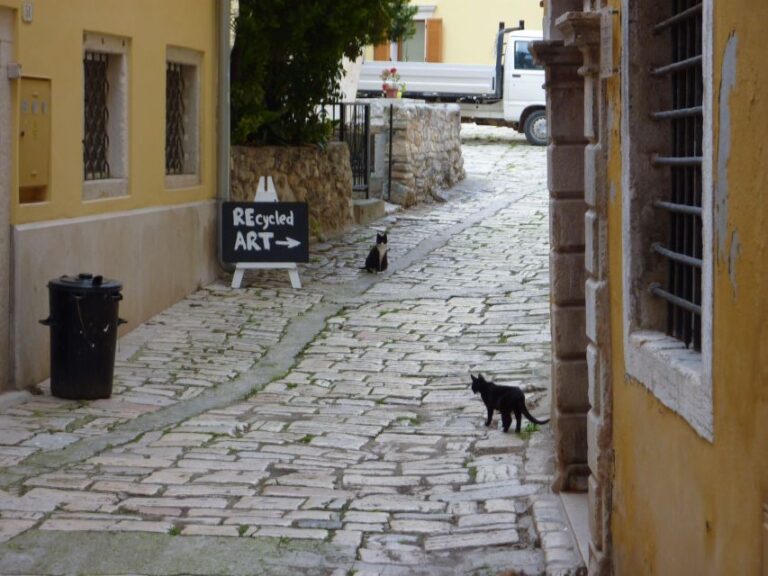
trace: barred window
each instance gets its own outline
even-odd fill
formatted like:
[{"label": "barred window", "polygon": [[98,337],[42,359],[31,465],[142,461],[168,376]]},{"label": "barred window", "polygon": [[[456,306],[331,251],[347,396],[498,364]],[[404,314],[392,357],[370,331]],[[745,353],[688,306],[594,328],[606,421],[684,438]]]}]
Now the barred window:
[{"label": "barred window", "polygon": [[168,46],[167,50],[166,65],[165,165],[167,189],[193,186],[199,183],[199,153],[200,149],[199,108],[199,71],[202,60],[202,54],[192,50]]},{"label": "barred window", "polygon": [[166,73],[166,174],[182,174],[184,170],[184,82],[183,65],[168,61]]},{"label": "barred window", "polygon": [[109,54],[96,52],[86,51],[84,57],[84,139],[83,143],[84,165],[84,180],[110,179],[110,167],[108,159],[109,146],[108,123],[109,119],[108,98],[110,87],[108,78]]},{"label": "barred window", "polygon": [[713,254],[712,99],[712,17],[714,0],[627,0],[622,16],[624,40],[622,58],[622,142],[623,170],[622,258],[623,262],[624,354],[627,374],[647,387],[658,400],[685,419],[700,436],[711,441],[713,434],[712,364]]},{"label": "barred window", "polygon": [[87,201],[124,196],[129,193],[128,180],[128,151],[129,147],[128,104],[128,58],[130,51],[130,39],[91,32],[85,32],[83,38],[83,134],[82,138],[83,154],[83,199]]},{"label": "barred window", "polygon": [[665,283],[653,283],[650,289],[653,294],[667,303],[667,333],[697,351],[701,350],[702,267],[703,263],[702,228],[703,91],[702,40],[702,4],[700,0],[674,0],[673,14],[656,25],[654,31],[658,35],[667,35],[671,49],[669,62],[652,70],[654,75],[667,79],[671,105],[666,109],[657,111],[652,115],[656,121],[669,124],[670,152],[658,154],[653,162],[668,174],[668,198],[656,201],[654,205],[662,218],[668,219],[668,241],[653,243],[653,250],[667,261],[667,277]]}]

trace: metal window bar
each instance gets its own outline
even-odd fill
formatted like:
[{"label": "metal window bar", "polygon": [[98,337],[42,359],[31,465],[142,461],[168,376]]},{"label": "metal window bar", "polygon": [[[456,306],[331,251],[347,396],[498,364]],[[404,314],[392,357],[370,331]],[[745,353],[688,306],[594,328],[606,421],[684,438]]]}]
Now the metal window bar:
[{"label": "metal window bar", "polygon": [[676,61],[670,64],[654,69],[652,74],[659,76],[667,75],[667,74],[684,71],[691,68],[701,68],[703,60],[702,56],[694,56],[696,57],[687,58],[683,60]]},{"label": "metal window bar", "polygon": [[666,210],[670,212],[689,214],[701,217],[703,212],[702,208],[697,206],[691,206],[683,204],[675,204],[670,202],[658,201],[654,203],[655,207]]},{"label": "metal window bar", "polygon": [[110,141],[108,133],[109,112],[108,103],[108,97],[110,88],[108,75],[110,56],[105,53],[86,51],[83,58],[84,70],[84,120],[83,153],[84,180],[110,179],[110,167],[108,159]]},{"label": "metal window bar", "polygon": [[693,350],[701,350],[701,316],[703,251],[702,238],[702,187],[703,119],[702,22],[702,0],[673,0],[673,14],[654,27],[655,34],[669,34],[671,49],[671,62],[653,69],[650,74],[668,79],[672,97],[672,109],[655,112],[651,117],[656,121],[669,123],[671,138],[670,154],[656,154],[653,159],[655,166],[669,172],[669,199],[653,203],[655,207],[665,213],[669,223],[668,247],[657,243],[651,247],[654,252],[667,260],[668,276],[665,286],[655,283],[649,287],[650,293],[668,303],[667,330],[670,335],[680,340]]},{"label": "metal window bar", "polygon": [[697,106],[695,107],[664,111],[654,113],[653,117],[658,120],[671,119],[676,119],[686,117],[692,117],[701,116],[703,112],[703,106]]},{"label": "metal window bar", "polygon": [[185,86],[183,65],[168,61],[166,73],[166,140],[165,144],[166,162],[166,175],[184,174],[185,160],[184,140],[185,132],[184,122],[185,106],[184,98],[185,94]]},{"label": "metal window bar", "polygon": [[701,15],[702,11],[702,3],[697,4],[684,10],[661,22],[654,27],[654,32],[657,33],[661,32],[674,25],[688,19],[694,18]]},{"label": "metal window bar", "polygon": [[656,156],[653,160],[654,164],[661,166],[676,166],[678,167],[701,166],[703,159],[700,157],[672,156]]},{"label": "metal window bar", "polygon": [[334,129],[333,134],[333,140],[347,143],[350,151],[350,160],[353,176],[353,191],[360,193],[364,193],[366,200],[369,196],[370,187],[371,153],[370,143],[371,139],[370,124],[370,104],[362,103],[333,103],[323,107],[322,115],[326,118],[330,114]]}]

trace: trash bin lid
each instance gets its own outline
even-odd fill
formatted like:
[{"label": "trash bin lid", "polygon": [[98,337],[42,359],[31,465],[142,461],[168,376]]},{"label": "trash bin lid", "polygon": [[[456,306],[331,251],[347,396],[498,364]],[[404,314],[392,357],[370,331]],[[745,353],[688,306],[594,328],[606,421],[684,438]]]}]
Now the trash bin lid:
[{"label": "trash bin lid", "polygon": [[79,291],[107,291],[112,292],[122,290],[122,284],[115,280],[104,278],[100,275],[95,275],[88,273],[82,273],[72,276],[64,275],[56,279],[49,280],[48,288],[54,288],[58,290]]}]

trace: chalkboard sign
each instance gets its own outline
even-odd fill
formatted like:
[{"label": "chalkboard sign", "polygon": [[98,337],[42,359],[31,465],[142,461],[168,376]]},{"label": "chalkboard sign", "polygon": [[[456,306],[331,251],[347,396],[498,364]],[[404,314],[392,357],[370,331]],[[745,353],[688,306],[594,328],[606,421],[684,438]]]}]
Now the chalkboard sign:
[{"label": "chalkboard sign", "polygon": [[257,202],[224,202],[222,206],[222,256],[224,261],[230,263],[242,263],[279,262],[284,263],[309,262],[308,240],[309,236],[308,223],[308,209],[306,203]]}]

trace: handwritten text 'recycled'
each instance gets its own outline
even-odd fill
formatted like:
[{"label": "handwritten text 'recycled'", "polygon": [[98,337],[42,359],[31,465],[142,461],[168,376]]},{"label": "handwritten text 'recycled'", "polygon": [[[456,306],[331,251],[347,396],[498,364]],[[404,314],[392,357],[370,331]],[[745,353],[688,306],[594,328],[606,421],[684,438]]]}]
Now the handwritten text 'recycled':
[{"label": "handwritten text 'recycled'", "polygon": [[272,213],[267,214],[263,213],[257,213],[257,209],[252,208],[235,207],[232,212],[234,226],[260,227],[263,231],[275,226],[294,226],[294,214],[292,210],[287,213],[281,213],[277,210]]}]

